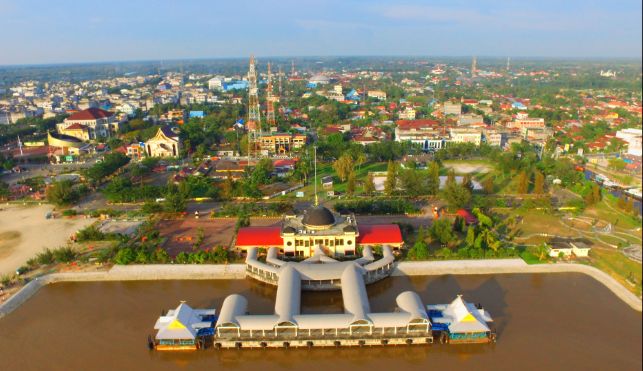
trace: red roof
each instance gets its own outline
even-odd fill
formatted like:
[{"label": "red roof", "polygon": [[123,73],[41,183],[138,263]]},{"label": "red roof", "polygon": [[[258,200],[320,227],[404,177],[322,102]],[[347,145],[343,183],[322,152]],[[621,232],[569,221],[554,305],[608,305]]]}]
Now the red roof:
[{"label": "red roof", "polygon": [[428,119],[420,119],[418,120],[399,120],[395,123],[402,129],[423,128],[425,127],[438,126],[439,126],[439,123],[434,120]]},{"label": "red roof", "polygon": [[66,128],[65,130],[83,130],[87,128],[87,126],[78,124],[76,123]]},{"label": "red roof", "polygon": [[283,247],[283,240],[280,235],[281,229],[280,227],[245,227],[238,230],[236,246],[247,247],[276,246]]},{"label": "red roof", "polygon": [[66,119],[69,121],[84,121],[93,120],[110,117],[114,115],[113,113],[97,108],[93,107],[88,109],[87,109],[77,113]]},{"label": "red roof", "polygon": [[474,223],[472,224],[478,223],[478,220],[471,213],[466,210],[462,209],[458,209],[460,210],[457,210],[457,214],[464,219],[466,224]]},{"label": "red roof", "polygon": [[399,244],[403,243],[400,229],[398,225],[393,224],[389,225],[366,225],[358,226],[359,234],[356,239],[356,243],[369,245],[380,244]]}]

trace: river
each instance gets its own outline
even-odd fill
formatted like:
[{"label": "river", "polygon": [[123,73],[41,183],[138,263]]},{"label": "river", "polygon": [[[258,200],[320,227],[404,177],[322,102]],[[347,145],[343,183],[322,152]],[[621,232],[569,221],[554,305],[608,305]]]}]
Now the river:
[{"label": "river", "polygon": [[[586,275],[574,273],[554,274],[512,274],[496,275],[391,277],[367,287],[373,312],[392,311],[397,294],[407,290],[417,291],[425,304],[448,303],[461,293],[467,301],[483,304],[495,320],[491,327],[498,330],[498,343],[494,345],[426,345],[390,347],[245,350],[217,350],[213,348],[190,352],[159,352],[146,350],[146,337],[155,334],[153,326],[162,309],[175,308],[182,299],[195,308],[219,308],[227,295],[237,293],[247,297],[251,314],[272,314],[276,290],[252,280],[103,282],[87,283],[56,283],[45,287],[12,314],[0,321],[0,366],[6,370],[255,370],[357,371],[456,369],[487,370],[642,370],[642,316],[620,300],[599,282]],[[341,292],[320,293],[305,292],[302,298],[302,313],[342,313]]]}]

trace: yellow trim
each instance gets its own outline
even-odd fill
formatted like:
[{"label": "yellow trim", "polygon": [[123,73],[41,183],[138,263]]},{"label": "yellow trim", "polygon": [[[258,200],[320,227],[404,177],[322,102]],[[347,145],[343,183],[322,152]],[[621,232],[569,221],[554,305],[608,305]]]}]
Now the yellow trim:
[{"label": "yellow trim", "polygon": [[171,329],[185,329],[186,327],[181,323],[177,320],[175,320],[166,328]]},{"label": "yellow trim", "polygon": [[469,314],[460,321],[462,322],[477,322],[477,320],[470,314]]}]

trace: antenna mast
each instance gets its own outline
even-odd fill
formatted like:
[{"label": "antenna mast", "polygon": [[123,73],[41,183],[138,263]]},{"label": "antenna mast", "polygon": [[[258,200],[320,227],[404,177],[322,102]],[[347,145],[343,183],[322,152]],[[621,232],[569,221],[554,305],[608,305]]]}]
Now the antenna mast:
[{"label": "antenna mast", "polygon": [[267,103],[267,122],[270,127],[276,126],[275,118],[274,105],[274,101],[272,83],[271,66],[268,62],[268,80]]},{"label": "antenna mast", "polygon": [[283,96],[282,83],[282,76],[281,65],[279,68],[279,97],[281,97]]},{"label": "antenna mast", "polygon": [[474,55],[473,60],[473,62],[471,74],[472,77],[475,76],[476,70],[476,58]]},{"label": "antenna mast", "polygon": [[[248,109],[248,159],[250,159],[250,143],[255,143],[255,151],[257,148],[257,144],[259,141],[261,126],[260,111],[260,107],[258,99],[257,77],[255,64],[256,62],[254,55],[250,55],[250,66],[248,74],[249,86],[249,92],[248,96],[249,100]],[[252,123],[255,127],[250,127]]]},{"label": "antenna mast", "polygon": [[317,169],[316,164],[317,166],[316,159],[316,154],[317,146],[314,146],[314,162],[315,180],[315,188],[314,186],[315,192],[315,206],[318,206],[318,202],[317,185]]},{"label": "antenna mast", "polygon": [[294,77],[295,76],[295,72],[294,59],[292,60],[292,64],[291,77]]},{"label": "antenna mast", "polygon": [[510,68],[510,56],[508,56],[507,67],[507,72],[509,72]]}]

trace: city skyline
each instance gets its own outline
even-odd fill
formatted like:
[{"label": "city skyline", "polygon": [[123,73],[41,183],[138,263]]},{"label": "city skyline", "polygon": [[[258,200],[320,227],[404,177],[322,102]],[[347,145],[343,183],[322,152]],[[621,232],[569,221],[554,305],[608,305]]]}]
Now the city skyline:
[{"label": "city skyline", "polygon": [[0,0],[0,33],[14,36],[3,39],[4,48],[12,52],[0,54],[0,65],[85,63],[128,61],[243,58],[252,53],[266,57],[325,56],[497,56],[559,58],[642,58],[641,3],[632,1],[607,4],[596,1],[559,3],[551,1],[521,3],[519,8],[509,1],[496,1],[484,4],[460,1],[432,2],[430,7],[419,1],[407,0],[393,4],[381,1],[360,1],[342,2],[330,0],[301,3],[288,0],[271,7],[253,0],[231,3],[209,3],[199,0],[190,0],[178,5],[165,1],[150,3],[146,1],[125,2],[119,0],[107,2],[104,7],[67,1],[52,3],[36,1],[37,6]]}]

